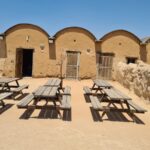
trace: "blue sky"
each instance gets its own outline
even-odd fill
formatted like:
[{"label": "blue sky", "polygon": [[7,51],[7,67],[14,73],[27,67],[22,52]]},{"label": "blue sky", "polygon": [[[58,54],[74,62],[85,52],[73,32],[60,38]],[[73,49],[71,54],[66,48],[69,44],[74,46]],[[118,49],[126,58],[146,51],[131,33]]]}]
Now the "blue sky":
[{"label": "blue sky", "polygon": [[35,24],[41,27],[48,32],[51,37],[58,31],[63,28],[71,26],[77,26],[85,28],[92,32],[95,36],[99,39],[104,35],[109,32],[118,29],[124,29],[129,31],[141,38],[148,36],[150,36],[150,0],[0,0],[0,33],[2,33],[7,29],[12,26],[19,23],[28,23]]}]

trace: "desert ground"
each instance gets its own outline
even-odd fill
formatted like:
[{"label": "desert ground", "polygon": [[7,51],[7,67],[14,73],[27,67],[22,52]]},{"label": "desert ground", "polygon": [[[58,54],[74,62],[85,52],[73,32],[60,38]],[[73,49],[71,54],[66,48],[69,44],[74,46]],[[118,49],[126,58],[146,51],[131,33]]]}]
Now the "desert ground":
[{"label": "desert ground", "polygon": [[[131,91],[125,88],[117,82],[111,81],[110,83],[114,86],[119,89],[124,93],[131,97],[137,104],[148,110],[145,114],[135,114],[138,119],[136,123],[132,121],[131,117],[126,114],[120,114],[115,113],[110,115],[106,115],[103,121],[97,121],[93,116],[91,112],[91,104],[86,101],[84,96],[83,87],[86,85],[92,87],[92,80],[84,80],[80,81],[70,80],[64,80],[64,86],[67,85],[71,86],[71,90],[72,98],[71,97],[72,112],[71,121],[64,121],[58,118],[53,116],[48,110],[34,110],[27,119],[23,117],[26,111],[25,109],[18,109],[16,105],[20,100],[13,100],[9,99],[4,101],[8,107],[4,110],[0,110],[0,150],[48,150],[52,149],[55,150],[59,149],[70,150],[75,150],[79,149],[84,150],[113,150],[150,150],[150,106],[149,102],[138,97]],[[45,83],[49,78],[25,78],[20,80],[20,84],[29,84],[29,89],[23,91],[26,93],[30,93],[36,89],[39,86]]]}]

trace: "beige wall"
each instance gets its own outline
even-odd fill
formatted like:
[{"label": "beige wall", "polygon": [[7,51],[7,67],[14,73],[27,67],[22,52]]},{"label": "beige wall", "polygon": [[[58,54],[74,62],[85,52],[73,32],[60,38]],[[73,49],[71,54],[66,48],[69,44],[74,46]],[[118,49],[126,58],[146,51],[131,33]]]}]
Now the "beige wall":
[{"label": "beige wall", "polygon": [[[73,29],[68,29],[64,30],[57,34],[55,42],[56,50],[56,54],[57,60],[60,60],[61,52],[64,56],[66,52],[67,51],[77,51],[81,52],[80,57],[79,78],[84,78],[95,77],[96,75],[96,64],[95,41],[93,37],[87,32],[81,29],[71,28]],[[65,73],[65,66],[66,64],[64,64],[64,75]],[[90,48],[90,52],[86,51]],[[66,61],[64,62],[66,63]]]},{"label": "beige wall", "polygon": [[[80,52],[80,59],[79,78],[85,78],[96,77],[96,52],[107,52],[115,54],[113,66],[114,74],[115,76],[116,64],[120,61],[126,62],[126,57],[137,57],[142,60],[150,63],[150,46],[149,42],[146,46],[140,44],[139,39],[131,33],[121,30],[114,31],[106,35],[96,42],[94,35],[85,29],[76,27],[72,27],[61,30],[55,34],[53,42],[49,44],[49,36],[44,30],[39,27],[33,25],[25,24],[20,24],[22,25],[17,25],[9,29],[5,32],[5,36],[4,40],[0,40],[0,48],[5,50],[0,52],[0,57],[4,57],[7,56],[3,63],[5,67],[3,73],[8,76],[15,76],[16,68],[16,49],[20,48],[25,49],[34,49],[33,58],[33,70],[32,75],[35,77],[56,76],[60,76],[60,60],[62,54],[63,60],[63,74],[65,77],[66,71],[66,51],[76,51]],[[44,50],[41,50],[40,46],[42,43],[44,46]],[[145,54],[147,50],[147,55]],[[26,39],[29,37],[29,40]]]},{"label": "beige wall", "polygon": [[[47,70],[48,65],[46,64],[49,64],[49,49],[48,36],[39,29],[35,27],[27,26],[19,26],[21,27],[14,28],[9,31],[6,36],[7,55],[7,56],[4,73],[8,76],[15,76],[16,62],[16,50],[17,48],[34,49],[33,58],[33,73],[32,71],[33,76],[44,76],[49,73]],[[43,51],[40,49],[40,45],[41,43],[45,45],[45,47]],[[29,38],[28,42],[27,40],[27,35]]]}]

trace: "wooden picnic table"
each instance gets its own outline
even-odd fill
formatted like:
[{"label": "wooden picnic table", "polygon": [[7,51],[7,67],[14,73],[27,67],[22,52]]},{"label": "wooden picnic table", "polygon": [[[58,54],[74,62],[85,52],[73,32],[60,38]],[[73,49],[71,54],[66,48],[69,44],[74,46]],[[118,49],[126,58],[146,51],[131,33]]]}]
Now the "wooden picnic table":
[{"label": "wooden picnic table", "polygon": [[48,81],[43,85],[48,86],[56,86],[56,87],[60,86],[61,82],[61,79],[57,78],[52,78],[48,79]]},{"label": "wooden picnic table", "polygon": [[[15,88],[19,87],[19,82],[17,81],[21,79],[19,78],[11,78],[3,77],[1,78],[0,79],[0,83],[1,91],[6,90],[10,91],[10,90],[12,87]],[[11,82],[15,82],[16,85],[10,85],[10,83],[13,83]]]},{"label": "wooden picnic table", "polygon": [[58,88],[60,87],[56,86],[39,86],[33,93],[35,102],[33,103],[35,104],[42,99],[46,100],[47,101],[53,101],[53,102],[56,107],[56,100],[58,100],[58,94],[57,96]]},{"label": "wooden picnic table", "polygon": [[93,88],[96,86],[99,88],[111,88],[113,86],[110,84],[105,80],[96,79],[92,81],[94,82],[92,89]]},{"label": "wooden picnic table", "polygon": [[[60,110],[62,110],[66,112],[67,115],[71,110],[71,103],[70,105],[71,99],[71,92],[70,94],[71,88],[68,86],[66,86],[63,93],[59,93],[59,86],[48,86],[42,85],[44,86],[39,86],[33,93],[28,95],[21,100],[17,105],[18,108],[22,108],[35,109],[40,109],[44,107],[44,108],[48,107],[47,108],[51,106],[48,105],[48,101],[52,101],[54,105],[54,108],[58,113],[61,119],[62,117]],[[45,100],[46,102],[47,103],[43,106],[37,105],[37,103],[41,100]],[[56,101],[59,101],[60,103],[60,105],[56,105]]]},{"label": "wooden picnic table", "polygon": [[22,79],[20,78],[9,78],[4,77],[0,78],[0,92],[12,92],[13,94],[13,96],[14,100],[16,96],[20,94],[23,95],[23,90],[28,88],[30,86],[28,85],[21,85],[20,87],[18,80]]},{"label": "wooden picnic table", "polygon": [[8,83],[20,80],[20,78],[13,78],[1,77],[0,79],[0,83],[3,84],[4,83]]},{"label": "wooden picnic table", "polygon": [[102,93],[102,89],[106,88],[106,89],[114,87],[105,80],[96,79],[94,80],[93,81],[93,85],[91,89],[93,91],[94,89],[96,94],[98,92]]},{"label": "wooden picnic table", "polygon": [[95,79],[94,81],[93,79],[93,84],[92,88],[87,87],[89,86],[84,86],[83,89],[85,92],[85,94],[89,94],[89,95],[100,92],[102,94],[103,91],[101,90],[104,88],[108,89],[106,88],[112,88],[113,86],[106,81],[105,80]]},{"label": "wooden picnic table", "polygon": [[[91,104],[92,104],[94,110],[99,111],[103,111],[102,116],[101,114],[101,119],[107,112],[108,111],[117,111],[130,113],[133,118],[133,120],[135,119],[133,113],[142,113],[146,112],[146,110],[135,104],[130,97],[129,97],[117,89],[113,87],[111,88],[104,88],[102,89],[103,93],[100,97],[95,95],[90,95]],[[102,104],[103,102],[107,102],[108,103],[107,106],[103,106]],[[115,104],[118,104],[122,107],[119,107]],[[105,96],[104,100],[103,97],[103,96]]]},{"label": "wooden picnic table", "polygon": [[128,101],[131,101],[132,99],[117,89],[115,88],[111,88],[109,89],[103,89],[103,91],[106,95],[108,99],[108,103],[107,107],[109,107],[111,104],[115,107],[113,108],[117,108],[116,104],[115,106],[116,103],[120,104],[121,108],[121,111],[125,111],[124,105],[122,104],[125,104],[127,109],[125,110],[130,112],[130,109]]}]

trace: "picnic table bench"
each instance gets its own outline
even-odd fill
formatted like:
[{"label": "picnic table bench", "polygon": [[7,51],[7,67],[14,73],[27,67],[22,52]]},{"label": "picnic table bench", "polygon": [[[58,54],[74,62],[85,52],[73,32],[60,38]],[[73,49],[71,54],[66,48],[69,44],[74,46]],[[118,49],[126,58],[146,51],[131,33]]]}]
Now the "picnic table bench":
[{"label": "picnic table bench", "polygon": [[3,92],[5,93],[0,93],[0,104],[3,108],[5,105],[5,104],[3,100],[7,98],[12,95],[12,92]]},{"label": "picnic table bench", "polygon": [[88,86],[84,86],[83,89],[85,93],[85,94],[89,95],[92,94],[92,88],[91,90]]},{"label": "picnic table bench", "polygon": [[18,108],[27,108],[30,102],[34,99],[34,95],[33,94],[29,94],[21,100],[17,105]]},{"label": "picnic table bench", "polygon": [[60,102],[61,102],[60,109],[71,109],[71,103],[70,105],[71,99],[71,92],[70,94],[71,90],[71,87],[67,86],[64,88],[64,92],[62,94],[62,98]]}]

